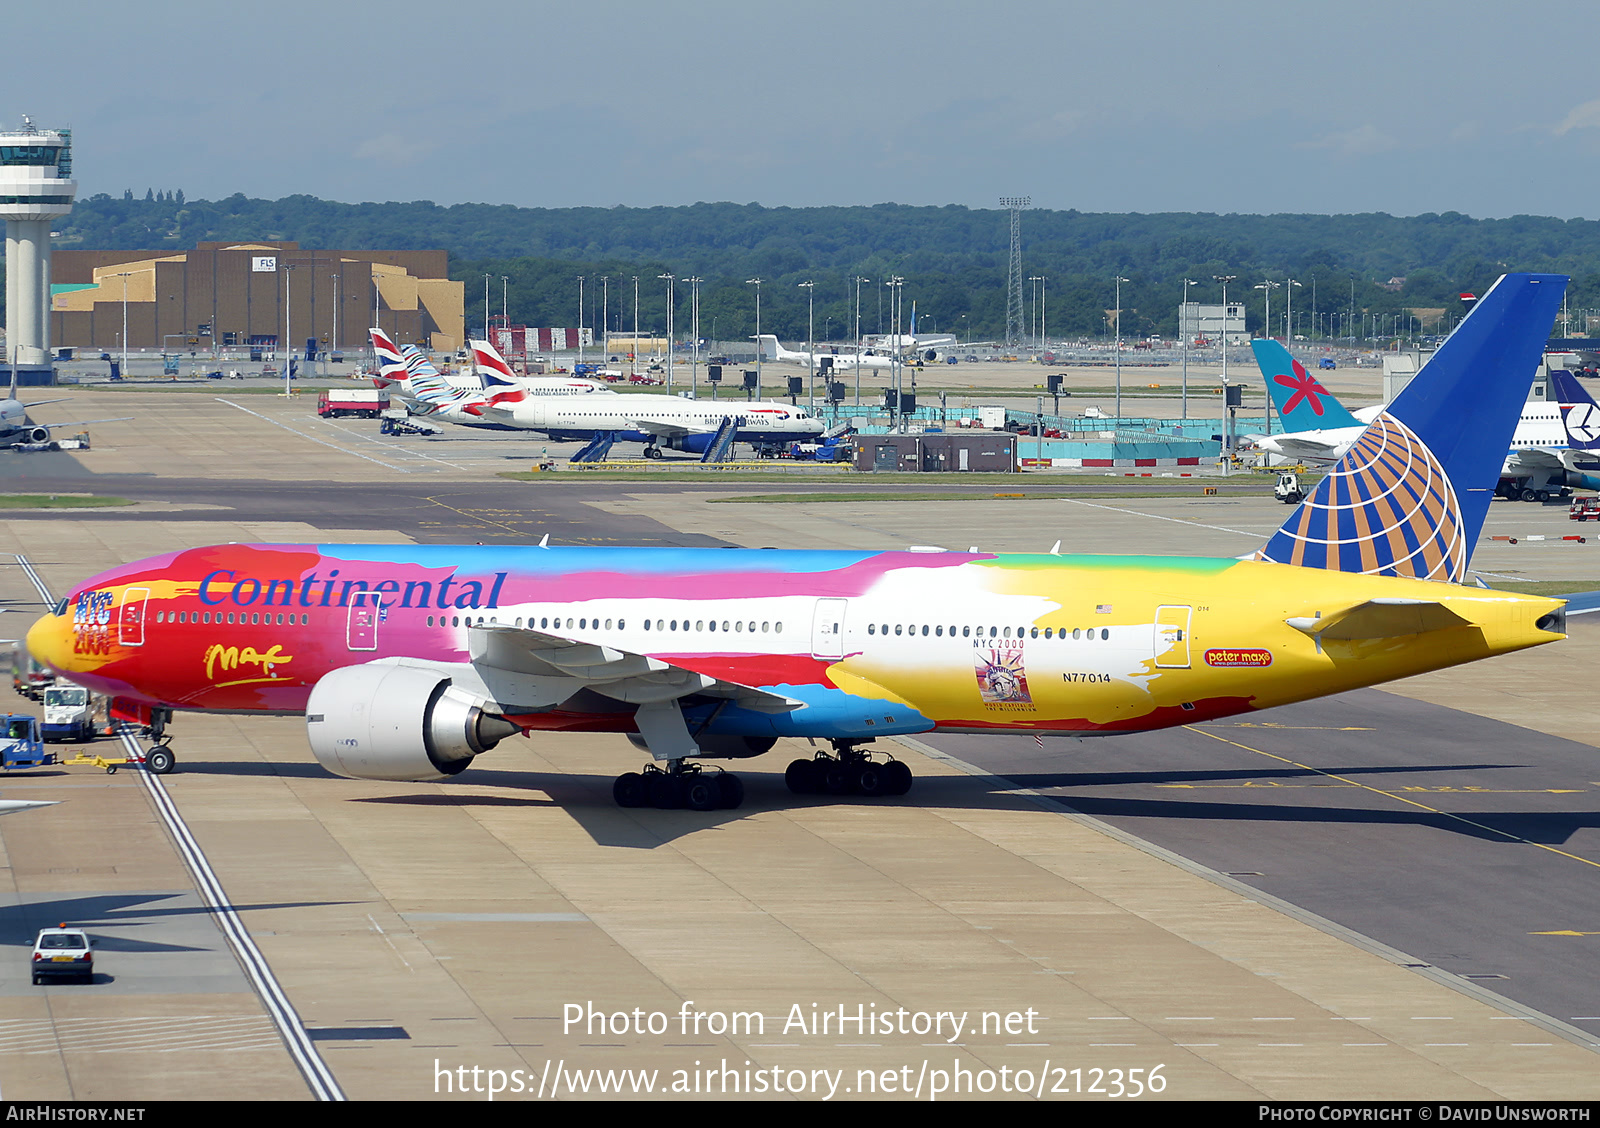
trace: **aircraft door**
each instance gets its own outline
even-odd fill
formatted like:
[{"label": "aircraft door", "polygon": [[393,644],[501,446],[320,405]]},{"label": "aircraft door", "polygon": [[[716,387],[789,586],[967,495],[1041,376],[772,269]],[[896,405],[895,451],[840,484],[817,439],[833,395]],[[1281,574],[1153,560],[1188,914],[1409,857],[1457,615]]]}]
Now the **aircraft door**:
[{"label": "aircraft door", "polygon": [[350,603],[347,631],[347,647],[353,651],[370,651],[377,649],[377,627],[381,596],[376,592],[354,592]]},{"label": "aircraft door", "polygon": [[144,642],[144,627],[147,602],[151,589],[142,587],[131,587],[124,590],[122,604],[119,614],[119,644],[125,646],[141,646]]},{"label": "aircraft door", "polygon": [[843,629],[847,599],[819,599],[815,607],[812,636],[812,652],[814,657],[821,659],[837,659],[843,657],[844,638]]},{"label": "aircraft door", "polygon": [[1192,614],[1192,606],[1166,605],[1157,608],[1154,632],[1154,645],[1155,665],[1159,668],[1188,668],[1190,664],[1190,630]]}]

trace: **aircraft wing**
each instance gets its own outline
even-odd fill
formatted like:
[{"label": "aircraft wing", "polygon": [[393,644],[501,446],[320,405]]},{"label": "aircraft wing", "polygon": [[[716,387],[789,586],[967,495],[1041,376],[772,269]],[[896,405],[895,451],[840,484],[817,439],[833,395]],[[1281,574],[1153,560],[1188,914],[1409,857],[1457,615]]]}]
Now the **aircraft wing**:
[{"label": "aircraft wing", "polygon": [[50,404],[62,402],[68,402],[71,396],[43,401],[36,401],[22,405],[24,408],[30,410],[34,408]]},{"label": "aircraft wing", "polygon": [[1514,451],[1507,457],[1504,469],[1508,472],[1547,470],[1562,470],[1566,468],[1559,451],[1539,448],[1526,448]]},{"label": "aircraft wing", "polygon": [[631,422],[636,429],[660,438],[668,438],[679,437],[691,434],[713,434],[713,428],[652,420],[635,419]]},{"label": "aircraft wing", "polygon": [[1270,436],[1257,436],[1256,445],[1260,448],[1285,457],[1307,462],[1337,462],[1350,446],[1348,439],[1335,442],[1320,441],[1304,437],[1307,433],[1280,433]]},{"label": "aircraft wing", "polygon": [[119,417],[65,422],[52,422],[35,425],[44,426],[48,429],[59,429],[103,423],[122,421],[129,421],[134,417]]},{"label": "aircraft wing", "polygon": [[473,627],[468,634],[471,662],[492,697],[514,713],[519,708],[549,708],[586,689],[620,702],[642,705],[670,702],[693,694],[725,699],[747,709],[768,713],[783,713],[802,707],[803,702],[640,654],[538,630],[500,625]]}]

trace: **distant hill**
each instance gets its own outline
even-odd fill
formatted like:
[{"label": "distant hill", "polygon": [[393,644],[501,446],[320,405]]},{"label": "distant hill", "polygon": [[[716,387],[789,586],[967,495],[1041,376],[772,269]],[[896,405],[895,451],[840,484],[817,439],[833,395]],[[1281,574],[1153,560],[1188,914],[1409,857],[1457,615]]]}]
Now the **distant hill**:
[{"label": "distant hill", "polygon": [[[848,337],[855,318],[855,275],[873,280],[860,288],[863,332],[880,330],[883,280],[901,275],[907,311],[915,298],[923,328],[989,340],[1005,333],[1008,226],[1003,210],[887,205],[785,209],[727,203],[651,208],[531,208],[478,204],[441,207],[428,202],[343,204],[300,195],[269,202],[238,195],[212,202],[150,192],[144,198],[97,195],[80,201],[60,227],[59,246],[89,249],[188,248],[203,240],[292,239],[312,248],[386,249],[445,248],[452,254],[452,276],[467,282],[468,322],[481,322],[484,274],[490,275],[491,312],[500,313],[504,274],[512,319],[536,325],[573,325],[578,319],[578,275],[585,275],[585,324],[599,326],[604,304],[610,328],[632,329],[633,277],[639,276],[641,329],[660,329],[664,315],[664,272],[703,277],[701,335],[735,339],[754,332],[754,287],[745,280],[762,277],[762,330],[801,340],[807,333],[804,281],[815,280],[817,339]],[[1414,311],[1443,309],[1458,316],[1461,290],[1480,291],[1507,268],[1572,273],[1572,310],[1600,307],[1600,222],[1524,216],[1480,221],[1454,212],[1403,218],[1383,214],[1335,215],[1100,214],[1039,209],[1023,214],[1024,274],[1044,277],[1044,314],[1051,337],[1104,332],[1118,274],[1123,275],[1124,334],[1173,333],[1185,277],[1193,300],[1219,301],[1218,275],[1235,275],[1229,297],[1245,299],[1252,328],[1260,328],[1264,307],[1258,282],[1294,278],[1297,331],[1339,328],[1350,320],[1390,332]],[[679,285],[676,329],[688,329],[689,286]],[[1273,332],[1282,334],[1283,288],[1272,291]],[[1025,321],[1034,321],[1033,283],[1024,283]]]}]

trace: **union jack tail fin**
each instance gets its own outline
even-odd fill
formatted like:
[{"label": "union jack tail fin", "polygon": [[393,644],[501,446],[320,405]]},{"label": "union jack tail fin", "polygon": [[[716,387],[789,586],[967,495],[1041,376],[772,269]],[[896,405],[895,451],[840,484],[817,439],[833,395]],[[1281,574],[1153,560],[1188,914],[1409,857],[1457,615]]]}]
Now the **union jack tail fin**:
[{"label": "union jack tail fin", "polygon": [[528,395],[526,388],[518,381],[515,373],[496,348],[487,341],[475,340],[470,342],[476,369],[490,404],[500,404],[524,401]]},{"label": "union jack tail fin", "polygon": [[1363,426],[1299,361],[1293,358],[1284,345],[1273,339],[1254,339],[1250,344],[1286,432]]},{"label": "union jack tail fin", "polygon": [[1258,559],[1330,570],[1462,582],[1488,511],[1521,410],[1568,280],[1560,275],[1507,274],[1495,283],[1400,395],[1375,421],[1261,550]]},{"label": "union jack tail fin", "polygon": [[405,385],[408,377],[404,355],[379,328],[371,328],[369,334],[377,359],[379,371],[377,382],[381,387],[397,384]]}]

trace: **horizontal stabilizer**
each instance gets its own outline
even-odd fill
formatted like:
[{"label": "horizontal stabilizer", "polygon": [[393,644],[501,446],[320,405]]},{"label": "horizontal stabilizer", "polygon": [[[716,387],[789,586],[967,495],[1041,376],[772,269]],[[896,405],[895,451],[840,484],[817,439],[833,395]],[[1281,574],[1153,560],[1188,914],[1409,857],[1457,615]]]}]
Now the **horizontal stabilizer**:
[{"label": "horizontal stabilizer", "polygon": [[1357,640],[1385,638],[1426,633],[1470,624],[1467,620],[1439,602],[1398,598],[1369,600],[1328,616],[1318,618],[1296,617],[1286,620],[1287,625],[1319,639]]}]

